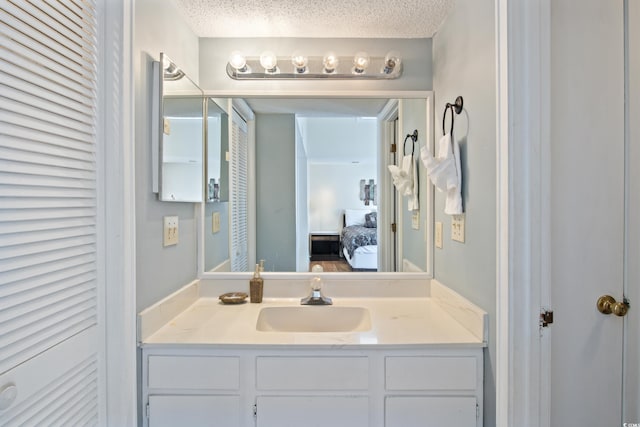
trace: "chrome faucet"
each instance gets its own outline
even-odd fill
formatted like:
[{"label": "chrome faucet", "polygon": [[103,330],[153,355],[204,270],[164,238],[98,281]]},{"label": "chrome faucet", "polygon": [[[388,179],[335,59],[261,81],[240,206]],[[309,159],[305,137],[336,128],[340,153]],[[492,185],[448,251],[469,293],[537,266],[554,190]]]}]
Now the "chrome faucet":
[{"label": "chrome faucet", "polygon": [[[311,292],[309,296],[301,299],[301,305],[332,305],[332,301],[331,298],[323,296],[321,290],[322,282],[322,278],[315,276],[311,281]],[[313,272],[322,272],[323,268],[319,265],[315,265],[312,269]]]}]

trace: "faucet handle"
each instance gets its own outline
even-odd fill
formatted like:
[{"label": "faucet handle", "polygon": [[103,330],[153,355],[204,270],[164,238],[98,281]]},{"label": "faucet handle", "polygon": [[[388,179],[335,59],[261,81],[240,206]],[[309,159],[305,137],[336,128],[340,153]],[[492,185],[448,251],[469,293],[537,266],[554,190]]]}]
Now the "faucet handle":
[{"label": "faucet handle", "polygon": [[323,281],[321,280],[323,279],[317,276],[313,278],[312,279],[310,285],[311,285],[311,289],[314,291],[318,291],[321,289]]}]

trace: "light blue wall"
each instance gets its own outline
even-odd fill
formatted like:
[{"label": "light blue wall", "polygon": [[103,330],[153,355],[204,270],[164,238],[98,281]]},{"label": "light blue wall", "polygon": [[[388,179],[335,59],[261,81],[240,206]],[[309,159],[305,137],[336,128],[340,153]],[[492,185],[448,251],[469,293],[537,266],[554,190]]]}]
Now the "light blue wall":
[{"label": "light blue wall", "polygon": [[[196,278],[196,225],[193,203],[181,203],[159,202],[152,191],[151,138],[151,62],[159,59],[160,52],[164,52],[197,83],[199,71],[199,40],[182,20],[176,18],[178,12],[171,1],[135,0],[133,60],[135,85],[136,194],[136,290],[138,311],[154,303]],[[179,242],[177,246],[163,247],[163,216],[177,215],[179,219]]]},{"label": "light blue wall", "polygon": [[[427,130],[426,116],[427,112],[427,105],[425,99],[402,99],[399,104],[400,123],[402,127],[400,131],[400,139],[398,147],[399,158],[403,155],[404,141],[407,134],[413,134],[414,130],[418,130],[418,139],[415,145],[414,166],[418,167],[419,195],[419,229],[412,229],[412,218],[413,212],[407,211],[408,197],[401,197],[402,229],[402,257],[426,272],[427,265],[426,236],[425,223],[428,209],[433,208],[427,204],[427,183],[426,170],[418,160],[420,155],[420,147],[425,145]],[[406,144],[405,154],[409,155],[412,151],[413,144],[410,138]]]},{"label": "light blue wall", "polygon": [[[230,256],[229,251],[229,202],[214,202],[205,204],[205,213],[204,224],[205,234],[204,238],[205,248],[205,271],[209,271],[218,266],[222,263],[228,260]],[[220,230],[214,233],[212,226],[212,216],[214,212],[220,213]]]},{"label": "light blue wall", "polygon": [[257,214],[256,225],[256,258],[265,260],[265,271],[296,271],[296,257],[295,150],[295,114],[257,114],[255,119],[256,127],[256,210]]},{"label": "light blue wall", "polygon": [[[237,92],[275,90],[282,92],[301,90],[337,91],[344,90],[354,91],[363,90],[432,90],[432,39],[337,39],[291,38],[202,38],[200,42],[200,86],[205,90],[229,90]],[[233,50],[242,50],[247,56],[256,57],[266,50],[271,50],[278,56],[290,56],[294,51],[301,50],[312,56],[323,56],[325,52],[331,50],[341,56],[351,56],[362,49],[372,56],[384,56],[390,49],[399,51],[403,59],[404,69],[402,78],[388,81],[346,81],[340,80],[328,82],[323,80],[277,81],[233,81],[226,73],[226,67],[230,54]]]},{"label": "light blue wall", "polygon": [[465,243],[452,242],[450,233],[451,217],[444,214],[444,196],[436,191],[435,206],[435,219],[444,223],[444,249],[435,249],[434,262],[434,274],[438,280],[462,294],[488,312],[490,321],[489,345],[485,355],[485,395],[484,414],[486,426],[495,425],[495,386],[496,240],[496,71],[494,0],[459,0],[434,38],[433,51],[435,101],[436,144],[442,133],[442,117],[444,106],[447,102],[453,102],[458,95],[464,96],[464,111],[456,116],[454,135],[460,144],[463,175],[463,198],[466,220]]}]

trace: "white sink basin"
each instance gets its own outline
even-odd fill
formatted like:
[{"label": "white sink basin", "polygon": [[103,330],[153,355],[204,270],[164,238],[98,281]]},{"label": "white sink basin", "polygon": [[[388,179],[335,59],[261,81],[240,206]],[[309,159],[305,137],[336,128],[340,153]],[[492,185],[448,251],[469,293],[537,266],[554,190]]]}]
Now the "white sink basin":
[{"label": "white sink basin", "polygon": [[366,331],[371,329],[371,322],[369,312],[366,308],[356,307],[314,306],[270,307],[262,308],[257,319],[256,330],[261,331],[290,332],[347,332]]}]

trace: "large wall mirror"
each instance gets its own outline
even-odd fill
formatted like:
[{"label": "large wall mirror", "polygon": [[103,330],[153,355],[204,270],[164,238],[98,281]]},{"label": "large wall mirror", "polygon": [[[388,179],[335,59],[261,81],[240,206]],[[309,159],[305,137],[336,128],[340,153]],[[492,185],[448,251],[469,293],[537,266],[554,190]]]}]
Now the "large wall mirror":
[{"label": "large wall mirror", "polygon": [[161,53],[159,62],[153,63],[154,83],[155,87],[153,104],[152,136],[154,163],[153,189],[158,195],[159,200],[177,202],[200,202],[204,200],[203,182],[204,154],[204,100],[202,90],[166,55]]},{"label": "large wall mirror", "polygon": [[[226,115],[228,122],[229,156],[222,155],[222,170],[238,168],[228,163],[244,156],[247,160],[247,175],[228,174],[232,190],[230,198],[202,205],[201,238],[201,257],[203,278],[213,273],[248,272],[263,259],[265,272],[309,272],[312,265],[321,264],[325,272],[398,272],[431,273],[431,240],[433,225],[433,196],[423,167],[418,163],[420,148],[426,145],[433,150],[432,101],[430,92],[426,97],[394,99],[386,98],[242,98],[242,104],[253,113],[246,124],[236,112]],[[388,165],[401,165],[403,156],[413,154],[418,173],[418,208],[409,211],[408,197],[399,195],[394,189]],[[239,222],[233,206],[240,206],[234,196],[248,199],[246,217]],[[247,152],[238,156],[238,136],[242,135],[247,132]],[[248,247],[241,263],[233,263],[236,247]],[[418,141],[404,143],[405,136],[418,130]],[[247,184],[246,194],[238,194],[236,179]],[[231,112],[235,100],[216,101]],[[397,153],[391,153],[391,144],[397,144]]]}]

